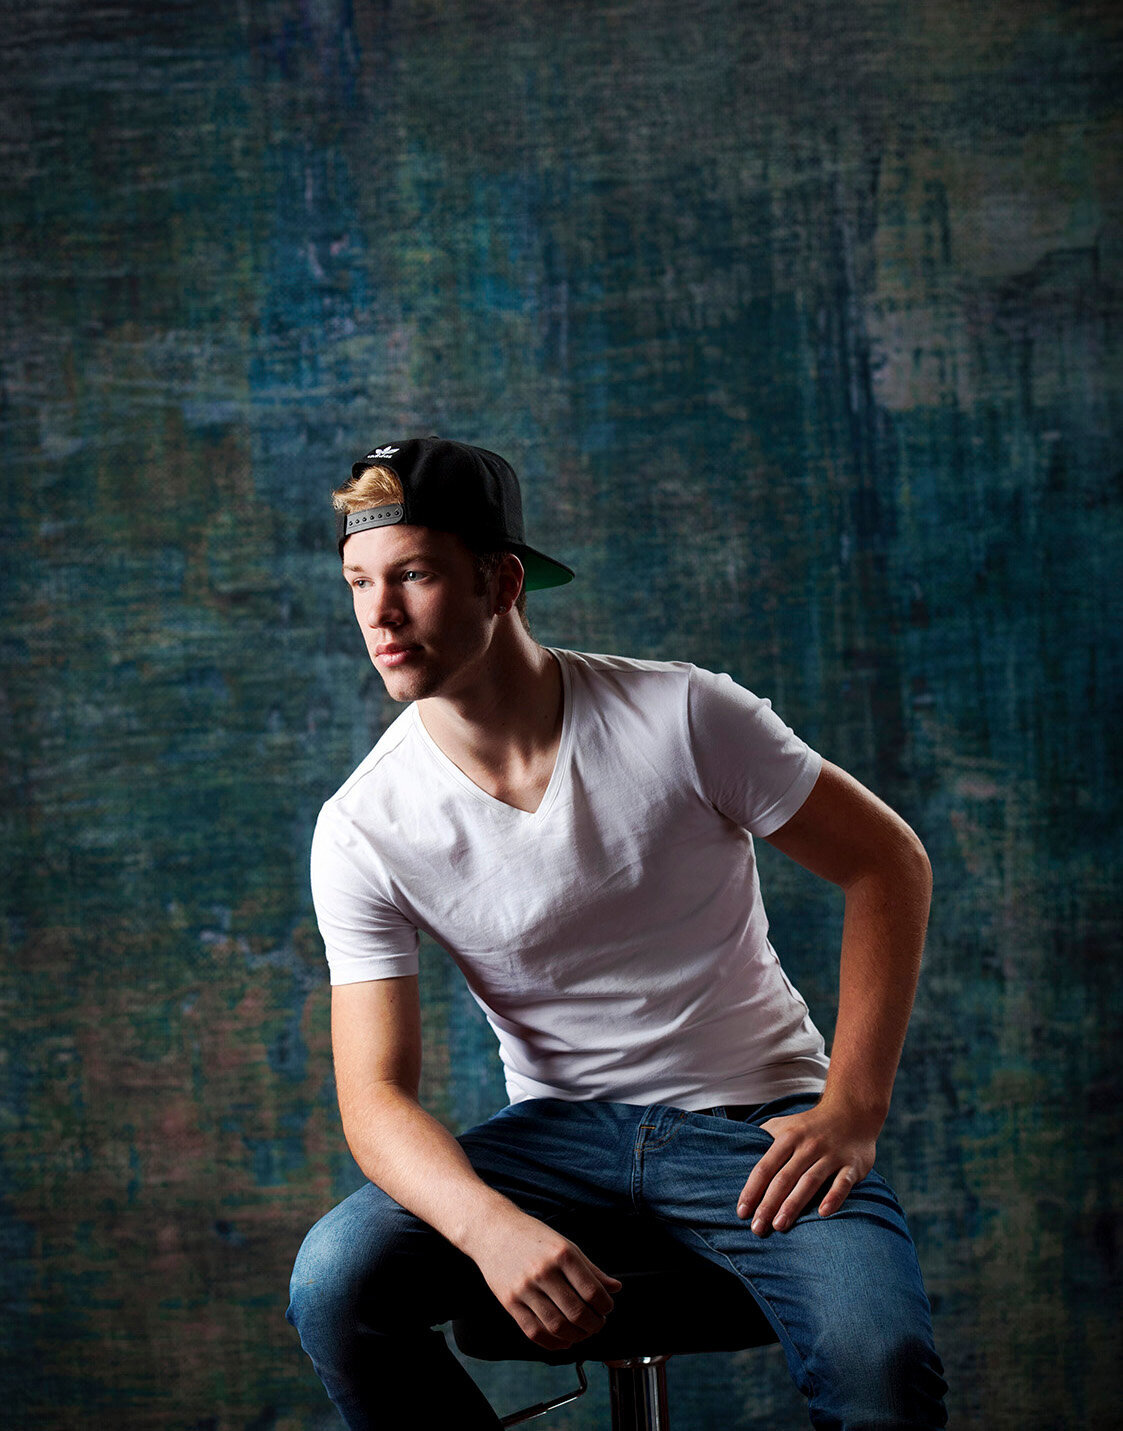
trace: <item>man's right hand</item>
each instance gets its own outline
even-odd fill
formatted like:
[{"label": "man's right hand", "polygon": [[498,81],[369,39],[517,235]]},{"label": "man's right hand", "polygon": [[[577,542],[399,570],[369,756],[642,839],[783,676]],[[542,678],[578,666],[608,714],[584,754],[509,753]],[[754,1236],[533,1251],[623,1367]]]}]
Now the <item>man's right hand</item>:
[{"label": "man's right hand", "polygon": [[591,1262],[572,1242],[539,1220],[514,1208],[510,1215],[490,1220],[482,1236],[465,1250],[475,1261],[495,1296],[531,1341],[546,1350],[563,1350],[602,1329],[613,1306],[612,1294],[619,1291],[622,1284]]}]

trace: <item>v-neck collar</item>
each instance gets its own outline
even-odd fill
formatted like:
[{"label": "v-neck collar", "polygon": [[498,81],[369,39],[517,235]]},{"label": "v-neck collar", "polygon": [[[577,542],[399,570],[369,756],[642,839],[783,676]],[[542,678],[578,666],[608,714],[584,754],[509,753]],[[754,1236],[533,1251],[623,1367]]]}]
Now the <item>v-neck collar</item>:
[{"label": "v-neck collar", "polygon": [[566,777],[570,762],[574,726],[572,681],[568,663],[560,649],[545,647],[558,663],[562,682],[562,729],[551,777],[539,805],[532,813],[498,799],[480,787],[449,758],[426,729],[416,703],[412,708],[412,718],[423,742],[446,774],[468,794],[490,806],[526,821],[542,819],[548,814]]}]

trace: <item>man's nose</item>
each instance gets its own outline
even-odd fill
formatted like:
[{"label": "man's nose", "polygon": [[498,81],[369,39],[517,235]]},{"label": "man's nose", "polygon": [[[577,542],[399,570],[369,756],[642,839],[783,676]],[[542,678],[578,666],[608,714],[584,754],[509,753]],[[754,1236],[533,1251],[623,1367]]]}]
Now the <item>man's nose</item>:
[{"label": "man's nose", "polygon": [[396,626],[402,621],[402,613],[393,591],[388,583],[379,583],[375,587],[366,611],[366,624],[373,629]]}]

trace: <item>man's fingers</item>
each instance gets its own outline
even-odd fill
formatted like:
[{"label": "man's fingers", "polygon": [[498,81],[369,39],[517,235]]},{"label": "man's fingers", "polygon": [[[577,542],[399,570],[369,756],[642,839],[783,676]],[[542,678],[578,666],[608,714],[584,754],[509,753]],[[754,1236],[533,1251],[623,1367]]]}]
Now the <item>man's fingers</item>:
[{"label": "man's fingers", "polygon": [[[775,1178],[757,1207],[752,1217],[752,1229],[758,1236],[765,1235],[772,1230],[781,1208],[802,1184],[798,1169],[789,1165]],[[807,1198],[819,1183],[815,1183],[807,1194]]]},{"label": "man's fingers", "polygon": [[781,1204],[800,1180],[807,1165],[806,1159],[789,1158],[789,1154],[779,1149],[761,1159],[741,1194],[737,1210],[742,1219],[751,1217],[753,1231],[759,1234],[771,1228],[772,1220]]},{"label": "man's fingers", "polygon": [[[600,1331],[613,1307],[613,1300],[609,1288],[619,1291],[621,1283],[597,1267],[574,1247],[562,1255],[556,1268],[539,1282],[525,1289],[522,1300],[544,1332],[546,1338],[565,1346]],[[532,1336],[538,1345],[548,1345],[541,1336]]]},{"label": "man's fingers", "polygon": [[847,1167],[840,1170],[826,1195],[820,1203],[818,1211],[821,1216],[826,1217],[838,1211],[853,1188],[861,1179],[858,1169]]},{"label": "man's fingers", "polygon": [[[547,1337],[562,1346],[567,1347],[601,1330],[605,1324],[605,1317],[591,1308],[565,1280],[526,1290],[523,1302]],[[546,1345],[542,1337],[528,1333],[537,1344]]]},{"label": "man's fingers", "polygon": [[579,1268],[570,1275],[570,1280],[585,1302],[605,1317],[613,1308],[613,1294],[621,1289],[622,1283],[582,1255],[583,1266],[588,1269],[588,1274],[582,1276],[583,1268]]},{"label": "man's fingers", "polygon": [[863,1129],[856,1130],[846,1120],[826,1115],[820,1106],[807,1112],[769,1120],[761,1126],[773,1139],[773,1144],[759,1160],[745,1184],[738,1200],[737,1213],[740,1218],[751,1218],[752,1230],[758,1235],[788,1230],[820,1190],[826,1189],[817,1209],[822,1217],[838,1211],[854,1186],[871,1170],[876,1150],[875,1140]]},{"label": "man's fingers", "polygon": [[507,1309],[514,1319],[525,1336],[536,1345],[548,1350],[555,1351],[567,1349],[575,1338],[563,1338],[550,1332],[542,1318],[528,1302],[523,1302]]},{"label": "man's fingers", "polygon": [[738,1200],[737,1215],[745,1219],[754,1214],[777,1174],[785,1167],[788,1155],[781,1150],[774,1148],[760,1159],[746,1183]]},{"label": "man's fingers", "polygon": [[568,1328],[574,1328],[586,1335],[598,1331],[604,1326],[606,1314],[598,1310],[577,1292],[569,1282],[562,1279],[560,1283],[549,1285],[543,1289],[549,1299],[557,1309],[567,1325],[560,1330],[550,1323],[550,1330],[563,1335]]},{"label": "man's fingers", "polygon": [[[561,1290],[563,1299],[571,1287],[579,1303],[576,1309],[579,1316],[581,1306],[588,1308],[601,1324],[614,1307],[613,1293],[619,1291],[623,1284],[578,1253],[573,1265],[564,1264],[561,1270],[565,1284]],[[563,1308],[569,1312],[570,1306],[563,1301]],[[585,1326],[586,1322],[581,1320],[580,1325]]]},{"label": "man's fingers", "polygon": [[800,1177],[791,1191],[784,1199],[782,1204],[771,1220],[772,1227],[778,1231],[787,1231],[809,1203],[814,1195],[825,1183],[834,1169],[832,1164],[826,1160],[820,1159]]},{"label": "man's fingers", "polygon": [[483,1244],[475,1260],[493,1293],[530,1340],[549,1350],[561,1349],[600,1330],[613,1307],[613,1293],[619,1291],[622,1283],[588,1260],[580,1249],[554,1229],[525,1214],[515,1212],[504,1236],[501,1230]]}]

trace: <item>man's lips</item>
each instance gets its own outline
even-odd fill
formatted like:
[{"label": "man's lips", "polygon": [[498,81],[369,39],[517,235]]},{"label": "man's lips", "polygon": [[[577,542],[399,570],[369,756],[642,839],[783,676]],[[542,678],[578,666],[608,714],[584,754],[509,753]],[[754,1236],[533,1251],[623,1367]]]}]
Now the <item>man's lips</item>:
[{"label": "man's lips", "polygon": [[399,665],[419,648],[414,645],[399,643],[384,643],[375,648],[375,658],[381,665],[389,667]]}]

